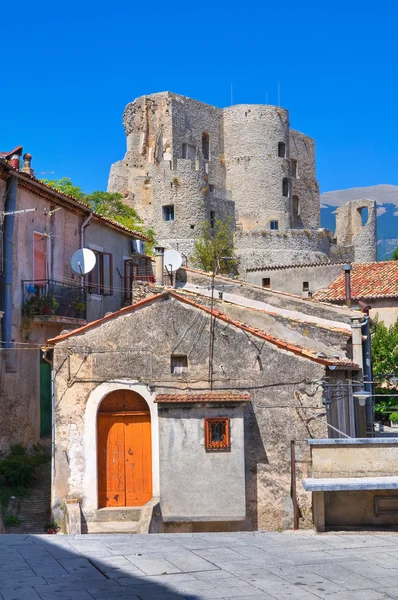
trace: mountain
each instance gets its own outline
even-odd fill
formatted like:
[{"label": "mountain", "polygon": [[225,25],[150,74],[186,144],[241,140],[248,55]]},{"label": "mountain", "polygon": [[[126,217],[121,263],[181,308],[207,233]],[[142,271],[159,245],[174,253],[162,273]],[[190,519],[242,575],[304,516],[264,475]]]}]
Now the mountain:
[{"label": "mountain", "polygon": [[353,188],[328,192],[321,194],[321,226],[334,231],[335,227],[335,219],[334,212],[338,206],[350,200],[361,199],[372,199],[377,201],[377,212],[378,218],[377,222],[378,232],[378,259],[383,260],[390,257],[391,253],[398,245],[398,186],[384,184],[374,186]]}]

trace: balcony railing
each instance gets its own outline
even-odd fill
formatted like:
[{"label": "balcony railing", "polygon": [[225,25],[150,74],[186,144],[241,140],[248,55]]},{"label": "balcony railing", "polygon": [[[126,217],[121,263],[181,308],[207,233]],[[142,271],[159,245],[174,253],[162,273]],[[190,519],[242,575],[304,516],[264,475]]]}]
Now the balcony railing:
[{"label": "balcony railing", "polygon": [[49,280],[22,280],[23,298],[22,314],[27,317],[46,316],[50,316],[67,317],[86,320],[87,316],[86,301],[86,290],[77,285],[47,279]]}]

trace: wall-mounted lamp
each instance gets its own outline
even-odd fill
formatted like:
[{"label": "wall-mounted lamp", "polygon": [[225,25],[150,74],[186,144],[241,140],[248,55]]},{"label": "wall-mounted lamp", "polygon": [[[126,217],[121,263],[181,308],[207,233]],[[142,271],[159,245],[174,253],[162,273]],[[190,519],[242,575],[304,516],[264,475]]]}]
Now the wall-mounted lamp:
[{"label": "wall-mounted lamp", "polygon": [[352,393],[353,397],[357,399],[359,403],[360,406],[363,407],[366,405],[366,400],[372,396],[371,392],[368,392],[364,390],[359,390],[359,391]]}]

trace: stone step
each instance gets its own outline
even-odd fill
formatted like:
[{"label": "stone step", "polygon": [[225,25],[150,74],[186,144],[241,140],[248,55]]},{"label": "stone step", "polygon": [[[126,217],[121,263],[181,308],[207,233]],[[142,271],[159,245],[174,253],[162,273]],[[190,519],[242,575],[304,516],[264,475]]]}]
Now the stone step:
[{"label": "stone step", "polygon": [[90,521],[82,525],[82,533],[95,534],[112,534],[125,533],[136,534],[138,530],[138,521],[98,521],[96,522]]},{"label": "stone step", "polygon": [[91,516],[87,519],[90,523],[95,522],[134,522],[139,520],[141,515],[141,507],[108,507],[106,508],[102,508],[97,510],[94,515]]}]

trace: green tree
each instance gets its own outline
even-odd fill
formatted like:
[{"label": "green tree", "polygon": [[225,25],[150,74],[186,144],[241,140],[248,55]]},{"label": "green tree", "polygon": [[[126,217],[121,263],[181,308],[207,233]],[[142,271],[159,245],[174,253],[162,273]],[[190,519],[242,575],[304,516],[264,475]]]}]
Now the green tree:
[{"label": "green tree", "polygon": [[57,180],[49,180],[45,179],[41,180],[45,184],[57,190],[73,197],[80,201],[85,202],[86,195],[80,187],[76,186],[72,183],[70,178],[65,177]]},{"label": "green tree", "polygon": [[391,256],[391,260],[398,260],[398,245],[393,252]]},{"label": "green tree", "polygon": [[388,383],[388,379],[394,376],[398,377],[398,318],[395,323],[388,327],[376,317],[376,328],[372,338],[372,350],[373,372],[374,379],[379,382],[375,388],[376,397],[375,400],[375,413],[378,418],[382,418],[390,413],[394,407],[398,407],[398,397],[394,396],[398,391],[395,387]]},{"label": "green tree", "polygon": [[206,271],[211,271],[223,273],[229,273],[236,269],[235,261],[229,257],[233,257],[234,245],[234,236],[230,219],[226,221],[216,220],[213,228],[208,221],[202,223],[200,227],[200,236],[195,242],[192,260],[194,265]]},{"label": "green tree", "polygon": [[73,184],[70,178],[63,178],[58,180],[41,180],[46,184],[55,189],[69,195],[86,204],[95,212],[118,222],[128,228],[135,231],[140,232],[149,237],[151,241],[147,250],[151,253],[154,243],[154,234],[153,230],[146,228],[137,212],[132,208],[128,206],[124,203],[122,194],[99,191],[95,191],[89,194],[85,193],[82,188]]}]

